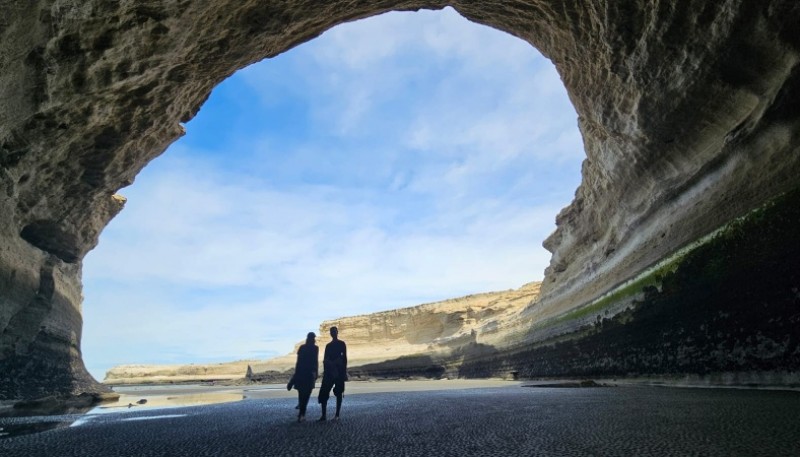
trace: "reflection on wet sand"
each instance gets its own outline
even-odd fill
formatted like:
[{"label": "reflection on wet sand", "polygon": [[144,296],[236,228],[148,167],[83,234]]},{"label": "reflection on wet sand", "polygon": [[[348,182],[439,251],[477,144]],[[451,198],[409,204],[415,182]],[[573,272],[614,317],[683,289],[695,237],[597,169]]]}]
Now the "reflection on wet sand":
[{"label": "reflection on wet sand", "polygon": [[44,421],[40,422],[32,422],[8,423],[0,425],[0,439],[9,438],[29,434],[38,433],[46,431],[69,426],[71,422],[69,421]]},{"label": "reflection on wet sand", "polygon": [[95,408],[92,412],[98,413],[107,410],[113,410],[137,408],[161,408],[203,405],[239,401],[244,398],[241,392],[205,392],[203,393],[198,393],[175,395],[147,395],[147,396],[128,394],[121,394],[119,400],[113,403],[107,403]]},{"label": "reflection on wet sand", "polygon": [[[180,416],[167,413],[138,419],[136,415],[128,416],[128,412],[152,410],[235,402],[246,400],[286,398],[295,398],[296,394],[287,390],[285,384],[256,384],[241,386],[197,384],[179,385],[155,385],[119,386],[112,388],[119,398],[99,405],[67,408],[59,402],[59,408],[15,408],[10,404],[0,405],[0,442],[21,435],[38,433],[54,429],[81,426],[112,417],[116,412],[122,421],[152,420]],[[349,394],[375,394],[391,392],[415,392],[443,390],[517,386],[522,383],[493,379],[478,380],[404,380],[373,382],[354,382],[347,386]]]},{"label": "reflection on wet sand", "polygon": [[[0,441],[22,435],[38,433],[59,428],[80,426],[88,423],[100,415],[140,410],[150,410],[233,402],[239,401],[245,398],[241,389],[233,390],[229,387],[224,391],[208,391],[208,386],[173,386],[120,388],[118,392],[120,396],[117,400],[93,406],[77,407],[66,407],[60,403],[57,407],[32,407],[20,408],[6,407],[0,410]],[[124,420],[139,420],[133,418]]]}]

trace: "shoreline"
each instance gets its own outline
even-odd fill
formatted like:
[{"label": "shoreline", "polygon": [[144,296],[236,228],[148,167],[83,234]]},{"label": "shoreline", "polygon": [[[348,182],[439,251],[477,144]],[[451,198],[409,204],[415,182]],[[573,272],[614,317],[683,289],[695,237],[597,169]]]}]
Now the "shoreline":
[{"label": "shoreline", "polygon": [[[408,376],[361,378],[350,378],[347,386],[359,383],[428,382],[455,381],[479,382],[503,382],[537,384],[562,384],[579,383],[583,381],[592,381],[607,387],[614,386],[637,386],[691,388],[773,390],[800,391],[800,382],[791,382],[800,379],[800,373],[785,373],[785,379],[768,381],[754,373],[714,373],[705,376],[689,375],[661,376],[601,377],[548,377],[526,378],[497,377],[481,378],[430,378],[418,376]],[[113,390],[140,387],[160,387],[203,386],[211,388],[227,387],[232,389],[273,385],[285,385],[291,374],[286,374],[286,379],[275,382],[235,378],[215,379],[211,378],[163,381],[156,380],[131,383],[127,382],[117,383],[103,381],[103,385]],[[321,382],[321,377],[317,382]]]},{"label": "shoreline", "polygon": [[[295,390],[287,391],[284,383],[238,383],[206,381],[202,382],[184,382],[107,385],[113,392],[90,402],[80,397],[63,398],[49,397],[31,401],[0,400],[0,417],[25,416],[43,416],[65,414],[97,414],[128,410],[147,410],[237,402],[249,400],[280,398],[297,398]],[[436,391],[508,387],[518,387],[547,389],[576,388],[584,389],[626,387],[713,390],[740,390],[800,392],[800,385],[737,385],[697,382],[684,378],[643,378],[587,379],[547,379],[513,380],[499,378],[471,379],[435,379],[413,378],[357,380],[348,381],[346,395]],[[317,379],[314,391],[318,390],[321,379]]]},{"label": "shoreline", "polygon": [[[241,378],[224,380],[210,379],[161,382],[143,382],[135,384],[103,384],[112,391],[101,395],[80,395],[69,397],[46,397],[33,400],[0,400],[0,417],[50,415],[129,408],[151,409],[233,402],[252,399],[297,397],[296,391],[287,391],[284,383],[250,381]],[[672,377],[644,376],[625,378],[541,378],[533,379],[481,378],[443,378],[439,379],[415,377],[356,379],[347,382],[347,394],[361,394],[403,392],[414,392],[516,386],[531,388],[577,388],[622,387],[743,390],[800,392],[800,384],[760,383],[751,382],[746,376],[737,382],[721,382],[718,376],[697,377],[678,376]],[[321,379],[317,379],[315,390],[319,388]]]},{"label": "shoreline", "polygon": [[[165,409],[107,409],[105,414],[94,412],[61,416],[0,419],[0,447],[10,456],[45,455],[73,456],[204,455],[234,456],[251,455],[398,455],[426,457],[433,455],[702,455],[722,457],[764,455],[796,455],[799,428],[796,419],[800,394],[783,392],[698,389],[661,389],[628,387],[564,389],[552,388],[517,388],[507,381],[508,387],[410,392],[408,382],[390,383],[371,383],[381,388],[389,384],[404,390],[400,393],[377,393],[373,395],[346,395],[340,420],[316,421],[321,408],[311,403],[307,421],[297,422],[297,396]],[[443,381],[418,383],[446,386],[465,383]]]}]

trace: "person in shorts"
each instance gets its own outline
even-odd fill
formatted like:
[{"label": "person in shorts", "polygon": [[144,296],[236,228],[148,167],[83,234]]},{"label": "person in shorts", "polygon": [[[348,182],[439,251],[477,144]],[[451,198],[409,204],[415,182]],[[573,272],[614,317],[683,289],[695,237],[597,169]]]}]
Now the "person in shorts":
[{"label": "person in shorts", "polygon": [[341,406],[347,378],[347,356],[346,345],[344,341],[338,339],[338,328],[334,326],[329,329],[332,340],[326,345],[323,360],[323,378],[318,397],[318,400],[321,406],[321,414],[320,421],[326,421],[327,403],[332,388],[336,401],[336,410],[334,419],[338,419],[340,415]]}]

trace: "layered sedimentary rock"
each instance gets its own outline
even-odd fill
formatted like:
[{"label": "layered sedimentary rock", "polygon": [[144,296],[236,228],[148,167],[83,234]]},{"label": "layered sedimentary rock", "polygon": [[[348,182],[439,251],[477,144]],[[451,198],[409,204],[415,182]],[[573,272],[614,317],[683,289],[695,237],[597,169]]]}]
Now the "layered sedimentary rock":
[{"label": "layered sedimentary rock", "polygon": [[458,367],[462,376],[479,376],[513,370],[526,377],[603,376],[612,377],[641,376],[687,380],[692,383],[776,386],[800,386],[800,238],[796,235],[800,217],[800,188],[787,193],[743,217],[737,219],[675,253],[603,296],[551,318],[535,320],[527,333],[519,338],[517,344],[496,354],[479,354]]},{"label": "layered sedimentary rock", "polygon": [[[478,347],[507,347],[515,345],[509,338],[515,331],[525,331],[520,328],[520,316],[539,296],[541,283],[533,282],[515,290],[477,294],[433,303],[357,316],[346,317],[321,323],[316,344],[322,349],[330,341],[329,328],[336,325],[339,330],[339,337],[347,343],[348,353],[348,366],[351,376],[362,377],[389,375],[399,376],[420,375],[436,376],[444,373],[442,366],[447,363],[457,363],[464,359],[464,354]],[[256,372],[289,370],[294,367],[297,346],[294,351],[286,356],[253,365]]]},{"label": "layered sedimentary rock", "polygon": [[[348,364],[352,376],[369,376],[386,374],[401,375],[441,375],[441,364],[455,358],[477,345],[508,346],[512,343],[505,339],[520,322],[519,317],[529,304],[538,298],[541,283],[535,282],[514,290],[476,294],[454,299],[404,308],[326,321],[321,324],[318,333],[317,344],[321,349],[330,341],[329,328],[335,325],[340,329],[340,337],[346,341],[348,349]],[[290,354],[264,361],[241,361],[208,365],[126,365],[115,367],[107,372],[104,382],[108,384],[200,381],[243,378],[249,369],[254,373],[253,378],[286,381],[294,368],[299,342]],[[375,365],[385,366],[379,373]]]},{"label": "layered sedimentary rock", "polygon": [[232,362],[209,364],[163,365],[124,365],[116,366],[106,372],[104,383],[110,385],[148,383],[202,382],[244,378],[250,366],[258,362],[257,360],[240,360]]},{"label": "layered sedimentary rock", "polygon": [[[175,0],[128,2],[46,0],[19,2],[0,0],[0,330],[0,398],[30,397],[48,393],[72,394],[98,388],[84,370],[80,355],[80,274],[82,257],[97,244],[99,232],[122,207],[123,199],[114,194],[183,132],[180,124],[191,118],[216,84],[244,65],[279,54],[337,24],[389,11],[452,6],[468,19],[506,31],[532,44],[555,63],[577,112],[587,154],[575,200],[557,216],[558,230],[544,243],[553,253],[539,301],[524,313],[530,328],[510,334],[520,344],[515,356],[494,354],[495,359],[530,366],[520,354],[558,334],[580,339],[584,322],[563,317],[598,304],[595,299],[634,279],[681,248],[798,185],[800,117],[800,7],[794,0],[658,2],[639,0],[580,2],[525,0],[484,2],[440,1],[233,1],[195,2]],[[771,315],[787,310],[771,301],[754,320],[788,320],[794,315]],[[739,339],[720,329],[724,358],[736,353]],[[555,373],[575,371],[570,360],[554,358]],[[756,360],[737,369],[770,371],[777,367]],[[796,287],[789,272],[775,271],[782,288]],[[757,345],[757,323],[741,345]],[[764,268],[744,262],[741,267],[757,276]],[[762,306],[752,296],[740,305],[745,308]],[[792,348],[794,333],[783,334]],[[625,307],[610,307],[609,316]]]}]

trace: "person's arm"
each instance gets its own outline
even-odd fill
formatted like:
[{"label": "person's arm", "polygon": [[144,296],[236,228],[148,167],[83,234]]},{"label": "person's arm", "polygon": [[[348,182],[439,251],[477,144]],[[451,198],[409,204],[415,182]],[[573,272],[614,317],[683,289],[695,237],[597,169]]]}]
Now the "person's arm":
[{"label": "person's arm", "polygon": [[314,379],[318,379],[319,356],[319,348],[315,346],[314,349],[314,356],[313,358],[314,362],[313,369]]},{"label": "person's arm", "polygon": [[346,345],[343,341],[342,344],[342,353],[343,365],[346,370],[347,364],[347,350]]},{"label": "person's arm", "polygon": [[334,361],[337,357],[335,350],[335,345],[332,346],[326,345],[324,353],[323,363],[329,363]]}]

